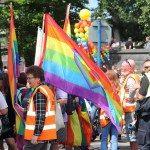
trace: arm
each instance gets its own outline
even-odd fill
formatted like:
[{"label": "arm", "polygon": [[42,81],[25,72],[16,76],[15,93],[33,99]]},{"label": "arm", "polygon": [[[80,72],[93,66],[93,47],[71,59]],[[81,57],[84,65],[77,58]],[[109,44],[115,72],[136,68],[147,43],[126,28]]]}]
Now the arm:
[{"label": "arm", "polygon": [[34,97],[34,102],[36,114],[36,123],[34,131],[34,134],[31,140],[31,143],[34,144],[38,144],[38,140],[37,142],[38,137],[41,133],[43,129],[45,120],[46,110],[46,97],[42,94],[39,92],[37,92]]},{"label": "arm", "polygon": [[57,98],[57,103],[60,103],[60,105],[63,105],[67,103],[67,98],[59,98],[58,100]]},{"label": "arm", "polygon": [[149,85],[149,81],[146,75],[142,78],[140,86],[141,87],[137,87],[136,91],[136,95],[139,100],[144,100],[144,99],[147,94],[148,89]]},{"label": "arm", "polygon": [[0,110],[0,115],[6,115],[8,112],[8,108],[7,108]]},{"label": "arm", "polygon": [[42,94],[39,92],[37,92],[34,97],[34,101],[36,113],[36,123],[34,133],[35,136],[39,136],[41,133],[43,129],[45,120],[46,110],[46,97]]},{"label": "arm", "polygon": [[129,100],[131,103],[134,102],[135,90],[135,86],[134,86],[136,82],[133,78],[129,78],[127,82],[127,87],[129,91]]},{"label": "arm", "polygon": [[2,93],[0,91],[0,115],[6,115],[8,112],[8,106],[4,97]]}]

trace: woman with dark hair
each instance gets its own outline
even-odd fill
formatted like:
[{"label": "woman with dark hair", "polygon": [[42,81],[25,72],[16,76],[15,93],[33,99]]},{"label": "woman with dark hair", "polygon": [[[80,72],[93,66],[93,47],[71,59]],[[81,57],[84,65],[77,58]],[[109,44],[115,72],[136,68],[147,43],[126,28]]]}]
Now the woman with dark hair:
[{"label": "woman with dark hair", "polygon": [[3,139],[5,139],[8,146],[9,150],[17,150],[16,144],[15,141],[15,134],[14,130],[15,120],[15,113],[12,105],[10,89],[8,77],[8,74],[7,73],[4,73],[0,74],[0,90],[4,96],[6,100],[8,107],[8,115],[4,115],[2,118],[2,129],[3,127],[2,133],[0,137],[0,149],[4,150],[3,145]]}]

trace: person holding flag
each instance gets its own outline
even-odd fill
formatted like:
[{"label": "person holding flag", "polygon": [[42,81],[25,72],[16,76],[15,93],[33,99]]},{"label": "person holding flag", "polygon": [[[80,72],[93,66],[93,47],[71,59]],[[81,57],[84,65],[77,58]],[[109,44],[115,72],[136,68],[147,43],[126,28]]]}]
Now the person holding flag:
[{"label": "person holding flag", "polygon": [[40,150],[47,150],[47,145],[48,141],[51,141],[56,139],[57,137],[56,132],[55,113],[55,105],[54,96],[52,92],[48,86],[44,83],[45,78],[44,77],[44,72],[42,68],[32,65],[34,66],[29,67],[26,72],[27,76],[27,80],[31,88],[35,88],[30,98],[29,105],[28,105],[26,118],[25,125],[25,133],[24,137],[25,141],[25,145],[24,150],[29,150],[33,149]]}]

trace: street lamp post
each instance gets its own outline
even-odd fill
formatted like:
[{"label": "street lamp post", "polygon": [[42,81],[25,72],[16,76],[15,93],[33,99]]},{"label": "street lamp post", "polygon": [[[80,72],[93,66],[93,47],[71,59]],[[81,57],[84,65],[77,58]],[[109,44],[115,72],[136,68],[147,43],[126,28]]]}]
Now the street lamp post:
[{"label": "street lamp post", "polygon": [[98,51],[97,64],[99,68],[101,63],[100,61],[100,57],[101,51],[100,53],[101,43],[101,18],[99,17],[97,17],[98,25]]}]

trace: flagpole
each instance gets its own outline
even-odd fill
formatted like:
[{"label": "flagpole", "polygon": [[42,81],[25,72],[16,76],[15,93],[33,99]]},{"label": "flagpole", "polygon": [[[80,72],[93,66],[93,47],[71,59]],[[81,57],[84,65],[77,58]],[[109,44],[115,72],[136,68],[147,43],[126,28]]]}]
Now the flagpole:
[{"label": "flagpole", "polygon": [[45,20],[45,12],[43,16],[42,30],[42,37],[41,44],[40,53],[40,57],[39,66],[41,66],[43,54],[43,43],[44,39],[43,41],[44,36],[44,32]]}]

